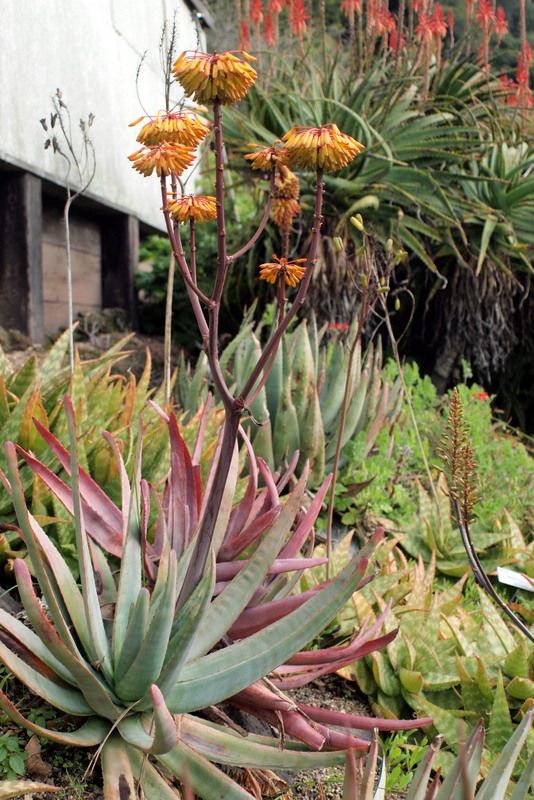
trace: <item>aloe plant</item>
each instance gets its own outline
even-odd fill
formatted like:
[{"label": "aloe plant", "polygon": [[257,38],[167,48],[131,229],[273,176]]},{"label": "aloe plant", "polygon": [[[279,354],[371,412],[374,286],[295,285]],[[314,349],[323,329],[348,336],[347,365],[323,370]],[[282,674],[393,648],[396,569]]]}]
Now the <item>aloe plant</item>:
[{"label": "aloe plant", "polygon": [[[406,800],[528,800],[531,796],[531,789],[534,785],[534,754],[527,755],[526,764],[520,769],[517,781],[511,779],[521,759],[522,751],[528,741],[534,720],[534,708],[525,714],[514,733],[504,741],[498,757],[487,774],[481,775],[481,765],[483,761],[485,733],[483,724],[476,725],[468,740],[464,743],[443,780],[439,777],[440,770],[431,778],[431,773],[441,746],[440,738],[431,744],[421,762],[406,794]],[[360,800],[373,797],[377,758],[377,744],[375,740],[365,764],[355,762],[353,752],[348,754],[343,800]]]},{"label": "aloe plant", "polygon": [[[329,336],[326,325],[318,330],[313,315],[310,322],[302,321],[286,336],[263,388],[248,409],[251,419],[245,425],[256,452],[272,466],[279,466],[298,449],[300,455],[298,466],[310,461],[310,485],[319,485],[333,464],[339,431],[340,410],[343,401],[350,351],[356,332],[354,325],[344,339],[335,334]],[[380,340],[375,348],[371,343],[364,354],[358,342],[352,366],[350,400],[342,438],[343,448],[359,431],[366,431],[365,456],[371,451],[377,436],[384,428],[392,426],[398,414],[402,397],[398,380],[392,385],[382,377],[382,350]],[[250,314],[245,319],[239,333],[221,354],[221,362],[228,380],[241,384],[261,348],[262,324],[255,326]],[[207,360],[202,355],[193,369],[187,367],[183,359],[177,377],[178,402],[185,411],[198,411],[199,405],[206,396],[209,379]]]},{"label": "aloe plant", "polygon": [[[369,586],[362,588],[338,614],[334,625],[330,626],[330,636],[341,639],[363,620],[373,620],[384,615],[386,631],[398,630],[398,636],[384,647],[339,670],[339,674],[352,681],[366,694],[375,714],[393,719],[407,715],[409,709],[432,716],[435,729],[443,736],[449,750],[457,750],[459,742],[459,723],[463,720],[468,726],[482,718],[488,729],[486,744],[489,758],[499,753],[504,740],[513,730],[512,718],[525,713],[534,700],[534,683],[530,678],[534,649],[524,637],[509,630],[483,592],[479,591],[467,602],[464,595],[466,575],[440,589],[436,588],[436,556],[426,566],[420,557],[419,562],[408,562],[395,540],[385,541],[375,556],[382,565],[380,573]],[[343,568],[350,558],[350,535],[334,550],[333,565],[334,573]],[[307,591],[321,579],[323,567],[317,567],[303,575],[302,586]],[[319,558],[323,553],[323,545],[314,552]]]},{"label": "aloe plant", "polygon": [[[194,712],[229,698],[269,720],[281,719],[286,733],[317,749],[368,748],[365,740],[327,728],[329,713],[302,708],[260,681],[274,669],[273,681],[303,682],[347,662],[359,649],[368,649],[381,624],[367,629],[347,648],[319,651],[314,658],[296,651],[314,637],[365,578],[368,562],[363,552],[338,577],[300,602],[283,601],[283,613],[256,620],[245,608],[261,587],[278,552],[310,523],[305,514],[291,537],[290,529],[299,509],[306,480],[300,480],[286,501],[270,531],[246,561],[220,576],[213,547],[203,576],[190,593],[184,593],[188,571],[193,570],[195,537],[187,538],[187,514],[180,513],[191,496],[176,476],[188,477],[194,493],[197,470],[184,471],[187,458],[172,421],[174,474],[168,497],[155,505],[170,505],[169,526],[159,526],[153,547],[149,546],[150,488],[141,478],[142,440],[138,440],[134,476],[130,485],[118,452],[123,503],[118,521],[121,539],[119,571],[113,573],[100,547],[89,538],[85,525],[94,526],[94,517],[103,512],[109,528],[111,510],[79,467],[74,408],[65,398],[70,441],[70,509],[74,517],[81,586],[77,585],[64,559],[27,508],[14,444],[6,444],[8,476],[1,476],[7,490],[12,494],[18,520],[47,612],[43,613],[26,561],[16,558],[14,568],[18,588],[31,628],[5,611],[0,611],[0,659],[37,697],[75,717],[88,718],[78,730],[61,732],[40,726],[25,718],[4,693],[0,693],[0,706],[19,725],[59,743],[100,748],[106,796],[117,798],[127,785],[133,797],[137,781],[148,798],[180,797],[162,775],[169,772],[189,784],[201,798],[251,796],[211,763],[299,769],[305,766],[339,763],[342,753],[310,752],[297,743],[280,752],[277,741],[262,737],[242,738],[233,731],[195,716]],[[226,497],[222,504],[213,546],[220,548],[223,524],[233,518]],[[241,516],[251,497],[245,497],[234,516]],[[352,715],[346,715],[346,724],[356,728]],[[227,645],[210,652],[214,645],[224,641]]]}]

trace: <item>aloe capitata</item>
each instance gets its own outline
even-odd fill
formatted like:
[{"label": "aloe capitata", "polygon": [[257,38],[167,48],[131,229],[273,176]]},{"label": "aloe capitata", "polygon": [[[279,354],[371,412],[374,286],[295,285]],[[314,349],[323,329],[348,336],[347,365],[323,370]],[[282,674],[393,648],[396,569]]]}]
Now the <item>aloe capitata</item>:
[{"label": "aloe capitata", "polygon": [[[300,509],[305,480],[299,481],[282,507],[268,537],[264,537],[235,576],[229,574],[215,599],[216,568],[213,548],[206,571],[191,593],[184,595],[183,588],[194,557],[194,536],[178,547],[171,530],[163,526],[158,557],[151,563],[146,537],[151,495],[140,476],[141,446],[137,450],[134,480],[129,484],[118,453],[124,507],[120,516],[121,551],[120,570],[114,575],[99,546],[87,534],[84,517],[89,507],[81,492],[88,492],[88,483],[78,464],[74,411],[70,400],[64,400],[70,434],[71,509],[75,523],[80,579],[79,587],[61,555],[26,507],[14,444],[6,444],[8,475],[2,478],[13,499],[22,535],[47,612],[43,611],[27,563],[17,558],[14,569],[19,592],[31,628],[4,611],[0,611],[0,659],[38,697],[69,715],[87,719],[78,730],[61,732],[42,727],[25,718],[3,692],[0,696],[0,706],[19,725],[59,743],[98,748],[102,763],[106,798],[120,797],[120,786],[128,785],[133,796],[139,782],[148,800],[161,797],[164,785],[168,797],[180,797],[161,775],[168,771],[187,781],[201,798],[251,796],[210,762],[300,769],[305,766],[338,764],[344,755],[327,750],[367,749],[367,742],[351,734],[337,731],[314,719],[262,679],[272,673],[273,680],[292,680],[301,673],[306,680],[353,657],[359,651],[391,640],[392,634],[376,639],[382,622],[363,630],[350,646],[319,652],[316,662],[296,652],[320,631],[366,577],[367,560],[363,552],[339,576],[301,601],[282,597],[284,613],[268,613],[265,618],[247,623],[253,632],[236,642],[230,633],[252,608],[243,612],[252,597],[274,588],[265,581],[271,563],[291,538],[291,527]],[[192,713],[233,697],[237,705],[262,707],[264,720],[283,720],[285,732],[304,743],[279,752],[277,741],[261,737],[244,741],[230,730],[196,716]],[[176,454],[178,432],[168,418]],[[347,714],[344,727],[353,727],[354,720]],[[301,529],[308,524],[305,513],[300,516]],[[145,753],[154,757],[151,766],[145,761]],[[227,645],[211,650],[222,639]]]}]

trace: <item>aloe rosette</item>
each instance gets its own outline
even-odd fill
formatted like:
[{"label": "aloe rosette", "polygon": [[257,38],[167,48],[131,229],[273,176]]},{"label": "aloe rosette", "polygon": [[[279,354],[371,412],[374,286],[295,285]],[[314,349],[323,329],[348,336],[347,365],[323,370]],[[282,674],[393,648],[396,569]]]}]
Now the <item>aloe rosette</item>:
[{"label": "aloe rosette", "polygon": [[[301,672],[306,678],[380,643],[379,625],[367,626],[349,646],[320,652],[312,671],[299,649],[314,637],[365,579],[368,563],[364,552],[336,578],[298,602],[285,596],[282,616],[269,595],[274,593],[281,575],[268,575],[269,567],[299,529],[304,533],[306,513],[301,511],[305,477],[292,489],[270,528],[236,573],[220,576],[218,591],[214,550],[203,575],[190,592],[185,591],[188,572],[193,566],[194,539],[171,540],[187,520],[174,485],[168,489],[168,513],[160,531],[157,557],[148,551],[147,533],[150,516],[150,487],[140,479],[141,444],[138,448],[134,479],[130,485],[119,455],[122,495],[120,568],[113,572],[100,545],[88,535],[85,520],[110,511],[87,500],[87,478],[78,465],[74,412],[70,400],[64,400],[70,434],[70,507],[75,523],[80,579],[78,586],[62,556],[27,509],[14,444],[6,444],[8,474],[2,480],[12,496],[22,534],[42,597],[37,597],[28,563],[18,558],[13,569],[29,625],[0,610],[0,660],[33,694],[72,717],[86,720],[77,730],[54,731],[26,719],[4,693],[0,693],[0,706],[17,724],[57,742],[83,747],[97,747],[102,763],[106,798],[120,797],[126,786],[133,796],[139,783],[147,798],[179,798],[179,791],[164,776],[171,774],[184,781],[202,799],[251,797],[213,763],[247,767],[299,769],[342,762],[345,748],[367,749],[367,742],[350,733],[340,732],[308,715],[262,679],[271,674],[278,680],[288,680]],[[263,706],[263,717],[280,721],[293,741],[280,751],[278,741],[267,737],[242,737],[232,729],[207,721],[194,713],[233,697],[237,704]],[[238,640],[230,631],[262,605],[246,607],[260,594],[271,612],[246,620],[251,633]],[[221,506],[221,518],[245,512],[242,504]],[[175,458],[180,459],[178,432],[169,418]],[[227,524],[213,541],[220,547]],[[190,491],[199,493],[199,482],[191,481]],[[343,727],[356,727],[350,714]]]}]

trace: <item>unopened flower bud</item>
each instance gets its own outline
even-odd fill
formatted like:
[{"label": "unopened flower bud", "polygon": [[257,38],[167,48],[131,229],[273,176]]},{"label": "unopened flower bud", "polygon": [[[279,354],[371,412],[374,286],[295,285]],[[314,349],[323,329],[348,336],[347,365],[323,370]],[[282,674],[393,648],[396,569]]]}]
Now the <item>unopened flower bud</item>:
[{"label": "unopened flower bud", "polygon": [[340,252],[344,249],[344,246],[342,238],[338,236],[334,236],[332,240],[333,247],[335,251],[335,252],[339,253]]},{"label": "unopened flower bud", "polygon": [[353,226],[358,230],[361,232],[364,232],[364,228],[363,219],[361,215],[362,214],[357,214],[354,216],[350,217],[350,221]]},{"label": "unopened flower bud", "polygon": [[390,254],[393,252],[393,240],[390,238],[388,238],[386,242],[385,248],[387,253]]},{"label": "unopened flower bud", "polygon": [[399,311],[401,306],[400,298],[396,296],[394,305],[395,311]]}]

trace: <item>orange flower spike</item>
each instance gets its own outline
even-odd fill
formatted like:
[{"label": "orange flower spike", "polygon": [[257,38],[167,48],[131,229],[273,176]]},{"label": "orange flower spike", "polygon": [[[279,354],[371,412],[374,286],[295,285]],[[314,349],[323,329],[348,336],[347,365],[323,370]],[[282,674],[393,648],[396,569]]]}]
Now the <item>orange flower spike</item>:
[{"label": "orange flower spike", "polygon": [[260,265],[260,279],[264,280],[272,284],[284,281],[289,286],[295,288],[303,277],[306,271],[306,267],[300,266],[308,260],[305,258],[290,260],[284,257],[279,258],[273,253],[273,261],[264,263]]},{"label": "orange flower spike", "polygon": [[243,99],[256,80],[258,74],[248,62],[255,59],[243,50],[237,55],[231,52],[226,52],[218,54],[211,54],[198,51],[184,51],[173,64],[173,74],[184,89],[186,95],[193,96],[195,101],[203,103],[212,102],[217,99],[223,104],[231,104]]},{"label": "orange flower spike", "polygon": [[129,160],[133,162],[133,167],[143,175],[149,177],[155,170],[158,177],[172,175],[180,175],[193,163],[196,153],[194,148],[172,143],[144,147],[129,156]]},{"label": "orange flower spike", "polygon": [[216,198],[212,196],[186,195],[178,198],[173,198],[168,205],[169,211],[176,220],[182,223],[192,220],[200,223],[210,221],[216,219],[217,212],[216,205]]},{"label": "orange flower spike", "polygon": [[[155,118],[150,118],[141,129],[137,137],[137,141],[146,145],[155,145],[167,142],[195,147],[205,138],[209,131],[209,124],[201,117],[190,109],[178,112],[159,112]],[[145,119],[142,118],[131,124],[135,124]]]},{"label": "orange flower spike", "polygon": [[341,132],[335,124],[332,123],[318,127],[306,127],[300,126],[294,127],[283,137],[288,155],[287,161],[290,166],[306,169],[322,169],[326,171],[335,171],[348,165],[365,147],[348,135]]}]

